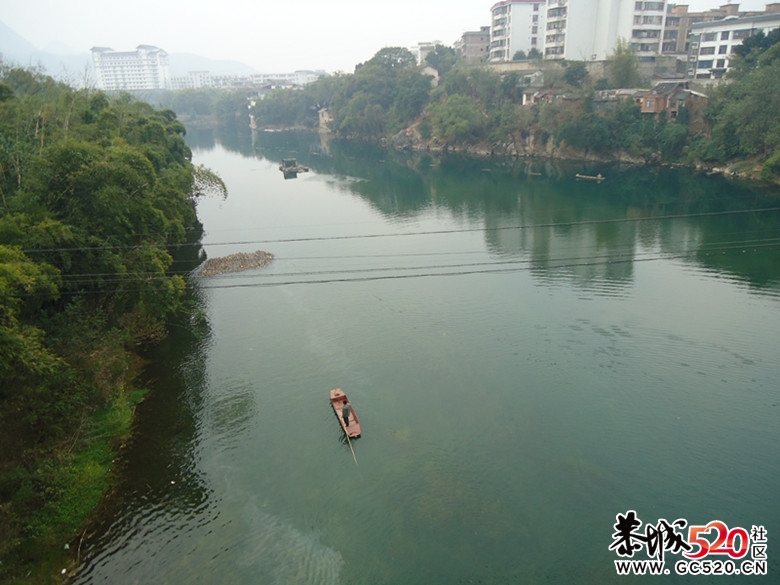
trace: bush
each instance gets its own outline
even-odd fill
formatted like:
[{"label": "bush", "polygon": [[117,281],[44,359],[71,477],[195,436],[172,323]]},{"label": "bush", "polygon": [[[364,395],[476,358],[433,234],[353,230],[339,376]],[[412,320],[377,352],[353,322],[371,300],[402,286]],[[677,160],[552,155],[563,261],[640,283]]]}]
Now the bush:
[{"label": "bush", "polygon": [[763,166],[761,172],[761,178],[767,180],[777,180],[780,176],[780,149],[775,154],[766,161]]}]

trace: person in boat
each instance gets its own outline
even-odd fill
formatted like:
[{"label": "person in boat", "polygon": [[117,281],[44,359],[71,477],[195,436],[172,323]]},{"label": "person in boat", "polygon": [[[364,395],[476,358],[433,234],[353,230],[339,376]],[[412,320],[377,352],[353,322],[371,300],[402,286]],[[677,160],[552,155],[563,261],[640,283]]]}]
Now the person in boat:
[{"label": "person in boat", "polygon": [[345,401],[342,407],[342,418],[346,426],[349,426],[349,418],[352,412],[351,404],[347,401]]}]

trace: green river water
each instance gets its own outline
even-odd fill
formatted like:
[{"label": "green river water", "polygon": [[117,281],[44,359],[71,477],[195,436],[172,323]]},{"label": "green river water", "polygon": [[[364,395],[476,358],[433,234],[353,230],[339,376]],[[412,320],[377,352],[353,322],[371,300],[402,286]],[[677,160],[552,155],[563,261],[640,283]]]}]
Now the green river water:
[{"label": "green river water", "polygon": [[[122,457],[120,489],[106,508],[104,520],[84,539],[76,583],[146,584],[397,585],[645,582],[652,577],[617,577],[612,536],[617,515],[633,509],[643,525],[681,518],[696,526],[720,519],[729,528],[763,526],[768,532],[767,576],[675,577],[672,565],[683,556],[667,551],[668,583],[780,583],[780,192],[684,170],[470,159],[393,153],[297,133],[217,138],[205,131],[189,134],[195,160],[220,173],[230,191],[227,199],[206,198],[197,205],[209,258],[262,249],[276,256],[265,269],[192,280],[203,311],[190,330],[174,331],[149,373],[155,392],[140,408],[138,432]],[[336,386],[346,390],[360,418],[364,436],[352,442],[358,466],[328,404],[328,391]],[[286,181],[277,167],[288,156],[312,169]],[[574,180],[577,172],[607,176],[602,183]]]}]

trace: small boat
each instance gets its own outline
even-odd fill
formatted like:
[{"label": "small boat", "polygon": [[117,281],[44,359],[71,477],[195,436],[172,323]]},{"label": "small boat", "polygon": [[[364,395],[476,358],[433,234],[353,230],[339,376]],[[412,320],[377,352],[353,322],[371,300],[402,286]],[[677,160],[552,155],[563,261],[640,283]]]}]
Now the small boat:
[{"label": "small boat", "polygon": [[292,158],[293,159],[283,159],[282,163],[279,167],[279,170],[283,172],[285,179],[292,178],[296,178],[298,173],[303,172],[308,172],[310,168],[298,164],[296,159]]},{"label": "small boat", "polygon": [[577,179],[591,180],[600,181],[605,180],[605,177],[600,174],[600,173],[594,176],[590,175],[586,175],[577,173],[576,176]]},{"label": "small boat", "polygon": [[356,438],[361,436],[361,429],[359,421],[353,406],[349,421],[348,427],[344,422],[342,416],[342,407],[349,400],[342,389],[338,388],[330,391],[330,400],[334,411],[341,426],[348,438]]}]

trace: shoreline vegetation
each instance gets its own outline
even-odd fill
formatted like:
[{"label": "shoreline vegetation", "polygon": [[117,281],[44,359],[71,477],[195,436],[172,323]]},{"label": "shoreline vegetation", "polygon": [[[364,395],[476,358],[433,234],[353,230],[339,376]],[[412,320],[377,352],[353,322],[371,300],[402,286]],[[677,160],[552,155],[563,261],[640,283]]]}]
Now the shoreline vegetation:
[{"label": "shoreline vegetation", "polygon": [[[252,127],[258,130],[305,129],[329,132],[341,138],[367,140],[399,150],[464,153],[477,156],[526,157],[691,167],[780,184],[780,104],[780,30],[764,36],[762,32],[746,39],[732,57],[732,68],[725,82],[698,94],[669,117],[666,111],[644,114],[630,91],[621,93],[622,88],[642,88],[637,59],[626,46],[619,43],[607,66],[607,77],[593,80],[584,62],[569,62],[546,68],[543,60],[537,61],[540,75],[501,74],[486,66],[466,65],[454,50],[439,45],[427,56],[424,70],[406,48],[392,47],[382,49],[366,62],[358,65],[353,74],[340,74],[324,77],[299,89],[275,89],[257,101],[251,109]],[[643,86],[650,90],[650,79]]]},{"label": "shoreline vegetation", "polygon": [[186,323],[196,307],[183,276],[200,264],[202,227],[196,217],[195,200],[206,195],[227,195],[219,175],[191,163],[191,153],[184,141],[185,129],[172,110],[160,110],[127,94],[111,95],[89,89],[73,89],[39,72],[2,65],[0,69],[0,381],[0,582],[32,584],[57,583],[77,569],[84,533],[117,480],[115,467],[123,445],[132,435],[135,408],[148,392],[143,373],[152,349],[164,339],[171,325]]}]

